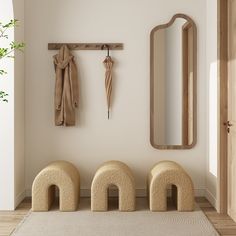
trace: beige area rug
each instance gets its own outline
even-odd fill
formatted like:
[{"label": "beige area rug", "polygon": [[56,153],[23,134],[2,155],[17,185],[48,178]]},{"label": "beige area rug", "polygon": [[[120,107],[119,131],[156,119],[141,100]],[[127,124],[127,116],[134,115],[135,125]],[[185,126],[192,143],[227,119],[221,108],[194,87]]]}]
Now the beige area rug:
[{"label": "beige area rug", "polygon": [[133,212],[120,212],[114,209],[118,204],[115,199],[108,203],[112,206],[109,212],[90,212],[90,199],[86,198],[81,199],[80,208],[77,212],[59,212],[56,208],[48,212],[31,212],[23,221],[11,236],[219,236],[204,214],[197,206],[195,212],[178,212],[171,207],[168,212],[150,212],[145,198],[137,198],[137,211]]}]

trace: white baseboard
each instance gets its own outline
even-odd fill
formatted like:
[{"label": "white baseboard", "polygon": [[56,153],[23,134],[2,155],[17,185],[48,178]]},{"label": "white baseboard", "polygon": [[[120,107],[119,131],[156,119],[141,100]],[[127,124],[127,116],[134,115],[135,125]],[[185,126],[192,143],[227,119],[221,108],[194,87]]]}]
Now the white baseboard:
[{"label": "white baseboard", "polygon": [[[205,189],[194,189],[195,197],[204,197],[206,196],[205,192],[206,193]],[[145,197],[147,196],[146,189],[136,189],[136,197]],[[80,192],[80,196],[83,197],[89,197],[91,196],[91,192],[90,189],[81,189]],[[109,195],[113,197],[116,196],[118,196],[118,193],[116,189],[110,189],[109,191]],[[26,197],[31,197],[31,189],[27,189],[25,192]],[[168,191],[168,195],[170,195],[170,191]]]},{"label": "white baseboard", "polygon": [[212,205],[212,207],[213,205],[215,209],[216,207],[216,201],[217,203],[215,196],[207,189],[205,189],[205,196],[207,199]]},{"label": "white baseboard", "polygon": [[15,208],[23,201],[26,196],[26,191],[25,190],[23,191],[16,196],[15,199],[15,205],[14,203],[15,207]]}]

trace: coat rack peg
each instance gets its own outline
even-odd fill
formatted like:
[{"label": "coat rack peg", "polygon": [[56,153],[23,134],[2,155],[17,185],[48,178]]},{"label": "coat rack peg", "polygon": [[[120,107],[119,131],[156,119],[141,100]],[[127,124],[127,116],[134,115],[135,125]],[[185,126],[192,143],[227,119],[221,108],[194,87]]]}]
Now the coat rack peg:
[{"label": "coat rack peg", "polygon": [[104,46],[103,44],[101,48],[102,50],[107,49],[107,57],[109,57],[109,54],[110,48],[108,44],[104,44]]}]

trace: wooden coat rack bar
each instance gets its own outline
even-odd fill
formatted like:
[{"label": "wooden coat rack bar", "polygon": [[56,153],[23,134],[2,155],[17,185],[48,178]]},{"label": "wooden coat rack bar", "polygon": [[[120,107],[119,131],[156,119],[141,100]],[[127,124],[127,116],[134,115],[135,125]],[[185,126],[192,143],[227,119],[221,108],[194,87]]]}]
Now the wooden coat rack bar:
[{"label": "wooden coat rack bar", "polygon": [[49,43],[48,46],[48,50],[59,50],[63,45],[67,45],[70,50],[101,50],[103,45],[107,45],[109,46],[109,50],[122,50],[123,48],[123,44],[121,43]]}]

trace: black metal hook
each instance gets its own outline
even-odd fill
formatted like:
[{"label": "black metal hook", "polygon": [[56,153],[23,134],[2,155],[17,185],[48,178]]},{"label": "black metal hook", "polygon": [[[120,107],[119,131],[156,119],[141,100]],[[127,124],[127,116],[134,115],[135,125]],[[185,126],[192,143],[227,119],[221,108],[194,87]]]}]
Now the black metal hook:
[{"label": "black metal hook", "polygon": [[103,44],[101,48],[103,51],[105,47],[107,50],[107,55],[109,58],[109,54],[110,48],[108,44],[104,44],[104,46]]}]

